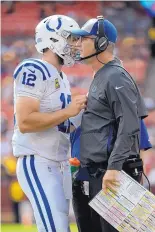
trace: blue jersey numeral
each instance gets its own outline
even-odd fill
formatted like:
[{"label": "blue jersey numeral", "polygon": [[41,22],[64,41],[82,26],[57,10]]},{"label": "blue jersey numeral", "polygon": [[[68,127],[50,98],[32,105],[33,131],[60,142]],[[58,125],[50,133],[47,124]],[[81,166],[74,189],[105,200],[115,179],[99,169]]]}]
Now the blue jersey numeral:
[{"label": "blue jersey numeral", "polygon": [[66,94],[62,93],[61,92],[60,99],[62,103],[62,109],[64,109],[66,105],[66,102],[65,95]]},{"label": "blue jersey numeral", "polygon": [[28,74],[28,76],[26,72],[25,73],[24,71],[23,76],[22,84],[34,87],[35,85],[36,84],[32,82],[36,81],[36,75],[32,74]]},{"label": "blue jersey numeral", "polygon": [[67,95],[67,103],[69,104],[71,101],[71,95]]},{"label": "blue jersey numeral", "polygon": [[[69,118],[68,120],[64,122],[59,125],[58,126],[59,131],[66,133],[69,133],[70,127],[70,123]],[[62,108],[63,110],[66,106],[66,100],[64,92],[63,94],[62,92],[60,96],[60,100],[62,103]],[[67,95],[67,103],[68,105],[71,101],[71,95]]]}]

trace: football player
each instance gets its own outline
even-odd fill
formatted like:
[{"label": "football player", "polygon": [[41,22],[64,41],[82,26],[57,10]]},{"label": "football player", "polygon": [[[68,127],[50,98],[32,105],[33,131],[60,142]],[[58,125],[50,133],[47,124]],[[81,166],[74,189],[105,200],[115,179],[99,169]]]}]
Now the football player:
[{"label": "football player", "polygon": [[[14,72],[14,118],[15,124],[12,142],[14,156],[18,157],[17,166],[17,178],[23,190],[30,201],[33,209],[37,227],[39,232],[69,232],[69,226],[68,216],[69,212],[69,201],[72,195],[72,186],[70,168],[67,157],[69,146],[70,118],[79,114],[86,104],[86,95],[81,95],[77,96],[71,100],[71,95],[69,83],[65,74],[61,71],[62,65],[70,66],[74,64],[74,60],[72,56],[72,46],[70,43],[70,34],[69,32],[71,28],[79,28],[78,24],[72,19],[66,16],[60,15],[54,15],[46,18],[37,25],[35,32],[36,48],[38,52],[42,54],[42,59],[34,59],[32,58],[23,60],[17,67]],[[72,121],[76,124],[76,117]],[[80,116],[77,116],[78,121]]]}]

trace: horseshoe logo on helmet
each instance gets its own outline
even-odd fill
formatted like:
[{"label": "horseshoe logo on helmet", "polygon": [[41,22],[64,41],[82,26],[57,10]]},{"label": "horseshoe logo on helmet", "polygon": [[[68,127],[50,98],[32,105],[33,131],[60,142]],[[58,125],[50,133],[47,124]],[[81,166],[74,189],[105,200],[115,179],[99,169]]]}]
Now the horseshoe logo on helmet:
[{"label": "horseshoe logo on helmet", "polygon": [[[49,21],[47,21],[46,25],[46,29],[52,32],[55,32],[55,29],[51,28],[49,25]],[[59,16],[58,18],[58,27],[57,25],[56,30],[59,30],[62,24],[61,18]]]}]

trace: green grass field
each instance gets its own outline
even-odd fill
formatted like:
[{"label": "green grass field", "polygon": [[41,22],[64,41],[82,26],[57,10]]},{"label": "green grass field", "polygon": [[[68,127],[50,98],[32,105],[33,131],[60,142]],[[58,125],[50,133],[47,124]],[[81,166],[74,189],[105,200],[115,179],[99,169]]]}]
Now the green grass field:
[{"label": "green grass field", "polygon": [[[1,232],[37,232],[36,226],[27,226],[12,224],[2,224],[1,227]],[[78,232],[77,228],[75,224],[71,224],[70,227],[71,228],[71,232]]]}]

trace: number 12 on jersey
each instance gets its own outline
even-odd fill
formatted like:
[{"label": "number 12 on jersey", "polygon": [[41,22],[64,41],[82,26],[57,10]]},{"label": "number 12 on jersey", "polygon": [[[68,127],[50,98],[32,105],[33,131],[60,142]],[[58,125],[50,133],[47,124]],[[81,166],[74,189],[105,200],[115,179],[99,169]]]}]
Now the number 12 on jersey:
[{"label": "number 12 on jersey", "polygon": [[[59,125],[58,124],[59,131],[66,133],[69,133],[70,127],[70,123],[69,118],[68,120],[64,122]],[[65,94],[63,93],[62,92],[60,96],[60,100],[62,103],[62,108],[63,110],[66,106],[66,104],[69,104],[71,101],[71,95],[67,95],[67,103],[66,101]]]},{"label": "number 12 on jersey", "polygon": [[24,71],[23,76],[22,84],[27,85],[33,87],[35,86],[35,83],[34,83],[36,80],[36,75],[32,74],[28,74],[25,72]]}]

